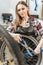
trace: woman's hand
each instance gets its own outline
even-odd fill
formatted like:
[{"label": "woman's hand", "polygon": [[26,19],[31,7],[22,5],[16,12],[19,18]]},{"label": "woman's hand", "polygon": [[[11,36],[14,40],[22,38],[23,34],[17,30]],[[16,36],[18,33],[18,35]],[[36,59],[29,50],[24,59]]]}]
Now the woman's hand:
[{"label": "woman's hand", "polygon": [[40,40],[38,45],[37,46],[34,51],[36,53],[34,54],[39,54],[41,50],[40,50],[43,45],[43,35],[41,39],[42,40]]},{"label": "woman's hand", "polygon": [[40,50],[41,52],[40,48],[36,47],[34,51],[36,55],[37,54],[40,54]]},{"label": "woman's hand", "polygon": [[18,42],[20,42],[21,38],[20,34],[16,34],[12,37]]},{"label": "woman's hand", "polygon": [[18,42],[20,42],[21,39],[21,35],[20,34],[16,34],[14,33],[8,32],[14,39],[15,40]]}]

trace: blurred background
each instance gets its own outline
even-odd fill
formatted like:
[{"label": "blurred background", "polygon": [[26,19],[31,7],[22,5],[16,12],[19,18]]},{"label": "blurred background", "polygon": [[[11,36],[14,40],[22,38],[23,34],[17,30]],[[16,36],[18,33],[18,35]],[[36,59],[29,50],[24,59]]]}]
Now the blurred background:
[{"label": "blurred background", "polygon": [[[11,22],[12,21],[12,19],[15,19],[15,7],[18,1],[20,1],[20,0],[0,0],[0,24],[2,24],[5,18],[5,20],[8,19],[8,18],[11,19],[9,21]],[[43,0],[22,0],[24,1],[27,2],[28,5],[29,5],[30,15],[34,15],[37,16],[39,19],[43,20],[43,3],[42,2]],[[11,21],[10,21],[11,20]]]}]

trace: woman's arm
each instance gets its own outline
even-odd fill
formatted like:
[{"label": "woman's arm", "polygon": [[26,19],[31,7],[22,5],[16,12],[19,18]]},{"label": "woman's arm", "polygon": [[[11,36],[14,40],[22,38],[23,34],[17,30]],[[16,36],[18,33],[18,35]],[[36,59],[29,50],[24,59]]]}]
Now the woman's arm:
[{"label": "woman's arm", "polygon": [[36,24],[38,31],[39,31],[41,36],[42,36],[37,47],[36,47],[34,51],[37,55],[38,54],[40,53],[40,49],[43,45],[43,28],[40,22],[37,22],[37,26]]},{"label": "woman's arm", "polygon": [[39,54],[41,50],[40,49],[43,45],[43,36],[40,41],[39,42],[39,43],[35,49],[35,51],[34,49],[35,54]]},{"label": "woman's arm", "polygon": [[7,29],[8,33],[18,42],[22,39],[20,37],[22,36],[19,34],[14,33],[15,29],[15,25],[14,24],[16,23],[12,22]]}]

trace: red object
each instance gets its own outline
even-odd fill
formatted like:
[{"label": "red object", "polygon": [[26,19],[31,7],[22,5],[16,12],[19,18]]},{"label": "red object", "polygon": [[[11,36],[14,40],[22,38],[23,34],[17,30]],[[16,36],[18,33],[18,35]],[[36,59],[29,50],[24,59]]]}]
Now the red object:
[{"label": "red object", "polygon": [[37,26],[37,28],[38,30],[42,28],[41,23],[40,22]]}]

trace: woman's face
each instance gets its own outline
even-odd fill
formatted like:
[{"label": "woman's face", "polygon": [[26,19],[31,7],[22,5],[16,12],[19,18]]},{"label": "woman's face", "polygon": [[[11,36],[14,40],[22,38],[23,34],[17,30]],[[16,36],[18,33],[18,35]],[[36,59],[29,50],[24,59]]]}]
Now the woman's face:
[{"label": "woman's face", "polygon": [[18,15],[20,15],[22,18],[27,16],[28,15],[27,12],[28,8],[24,5],[23,4],[19,4],[17,7],[17,11]]}]

